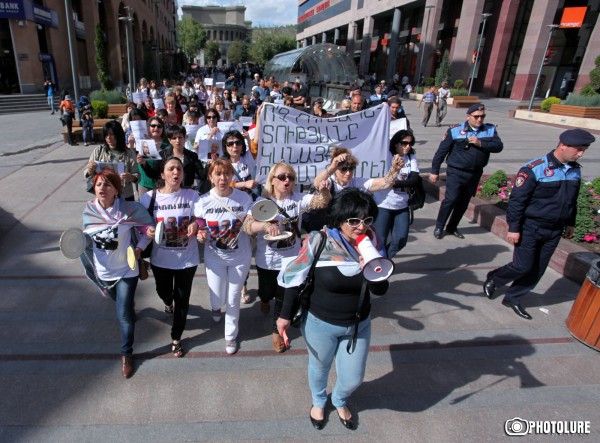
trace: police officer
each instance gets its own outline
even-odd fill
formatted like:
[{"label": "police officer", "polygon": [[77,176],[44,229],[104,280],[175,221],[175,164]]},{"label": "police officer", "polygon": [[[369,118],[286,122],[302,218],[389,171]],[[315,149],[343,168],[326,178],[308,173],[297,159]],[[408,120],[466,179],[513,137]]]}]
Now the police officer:
[{"label": "police officer", "polygon": [[512,281],[512,285],[507,291],[502,304],[511,308],[519,316],[526,319],[532,319],[531,315],[521,306],[520,299],[533,289],[544,273],[551,257],[562,235],[569,239],[573,236],[577,210],[576,205],[580,187],[581,178],[580,165],[576,162],[595,139],[589,132],[581,129],[571,129],[560,134],[558,146],[544,157],[533,160],[520,169],[511,193],[507,213],[508,232],[507,241],[515,245],[512,262],[489,273],[483,287],[484,293],[492,300],[496,289]]},{"label": "police officer", "polygon": [[503,148],[503,143],[498,134],[495,125],[484,123],[485,113],[485,106],[480,103],[469,107],[467,111],[467,119],[465,123],[452,126],[446,132],[433,159],[429,180],[433,183],[437,183],[442,162],[446,159],[447,167],[447,173],[445,197],[440,207],[434,232],[434,238],[441,239],[444,235],[444,228],[446,225],[446,233],[451,234],[460,239],[464,239],[464,235],[457,229],[458,224],[466,211],[470,199],[475,193],[484,168],[487,164],[491,153],[500,153]]}]

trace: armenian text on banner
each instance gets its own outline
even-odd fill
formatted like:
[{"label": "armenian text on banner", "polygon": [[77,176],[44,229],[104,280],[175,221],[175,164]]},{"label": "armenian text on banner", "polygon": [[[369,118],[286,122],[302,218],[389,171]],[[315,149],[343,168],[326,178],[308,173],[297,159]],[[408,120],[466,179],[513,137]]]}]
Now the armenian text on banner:
[{"label": "armenian text on banner", "polygon": [[257,162],[257,181],[264,183],[272,166],[281,161],[288,163],[296,170],[297,183],[309,183],[331,162],[330,153],[336,147],[348,148],[359,161],[355,173],[355,177],[371,178],[384,176],[391,164],[391,157],[389,153],[390,112],[386,103],[355,113],[337,117],[323,118],[314,116],[293,108],[269,103],[265,103],[260,116],[260,127]]}]

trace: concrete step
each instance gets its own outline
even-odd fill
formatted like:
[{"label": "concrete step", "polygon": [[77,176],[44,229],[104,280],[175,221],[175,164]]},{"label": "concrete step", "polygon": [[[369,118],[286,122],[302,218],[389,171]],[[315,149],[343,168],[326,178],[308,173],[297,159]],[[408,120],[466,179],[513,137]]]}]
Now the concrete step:
[{"label": "concrete step", "polygon": [[[41,94],[16,94],[12,95],[0,95],[0,115],[6,115],[10,114],[28,112],[48,110],[49,108],[46,95]],[[56,109],[58,109],[60,102],[59,96],[55,96],[54,99]]]}]

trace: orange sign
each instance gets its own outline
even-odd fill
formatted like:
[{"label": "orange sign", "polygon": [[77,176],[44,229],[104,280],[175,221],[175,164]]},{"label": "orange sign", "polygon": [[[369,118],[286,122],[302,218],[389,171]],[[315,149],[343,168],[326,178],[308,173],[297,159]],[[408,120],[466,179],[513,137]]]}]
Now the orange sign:
[{"label": "orange sign", "polygon": [[587,7],[568,7],[564,8],[562,17],[560,21],[560,28],[579,28],[581,27],[586,13]]}]

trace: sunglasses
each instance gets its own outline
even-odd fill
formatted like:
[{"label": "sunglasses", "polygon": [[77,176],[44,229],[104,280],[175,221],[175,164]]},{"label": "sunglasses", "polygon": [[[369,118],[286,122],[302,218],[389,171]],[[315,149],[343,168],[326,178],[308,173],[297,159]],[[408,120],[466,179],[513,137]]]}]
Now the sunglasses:
[{"label": "sunglasses", "polygon": [[149,126],[154,129],[157,128],[163,128],[163,125],[159,124],[150,124]]},{"label": "sunglasses", "polygon": [[407,142],[409,141],[400,141],[399,144],[403,146],[407,145],[412,147],[413,145],[414,147],[415,142],[413,141]]},{"label": "sunglasses", "polygon": [[339,168],[339,170],[344,173],[349,172],[354,172],[356,168],[355,166],[346,166]]},{"label": "sunglasses", "polygon": [[470,116],[476,119],[484,119],[486,116],[486,114],[481,114],[483,115],[472,115]]},{"label": "sunglasses", "polygon": [[371,225],[374,221],[374,218],[371,216],[364,219],[354,218],[350,218],[345,221],[350,227],[355,228],[359,227],[361,224],[367,227]]},{"label": "sunglasses", "polygon": [[290,181],[295,181],[296,177],[290,174],[279,174],[274,177],[281,181],[285,181],[287,179]]},{"label": "sunglasses", "polygon": [[206,119],[215,119],[218,117],[215,115],[208,115],[207,114]]},{"label": "sunglasses", "polygon": [[226,142],[226,146],[229,147],[237,146],[241,146],[244,144],[241,141],[238,140],[234,141]]}]

